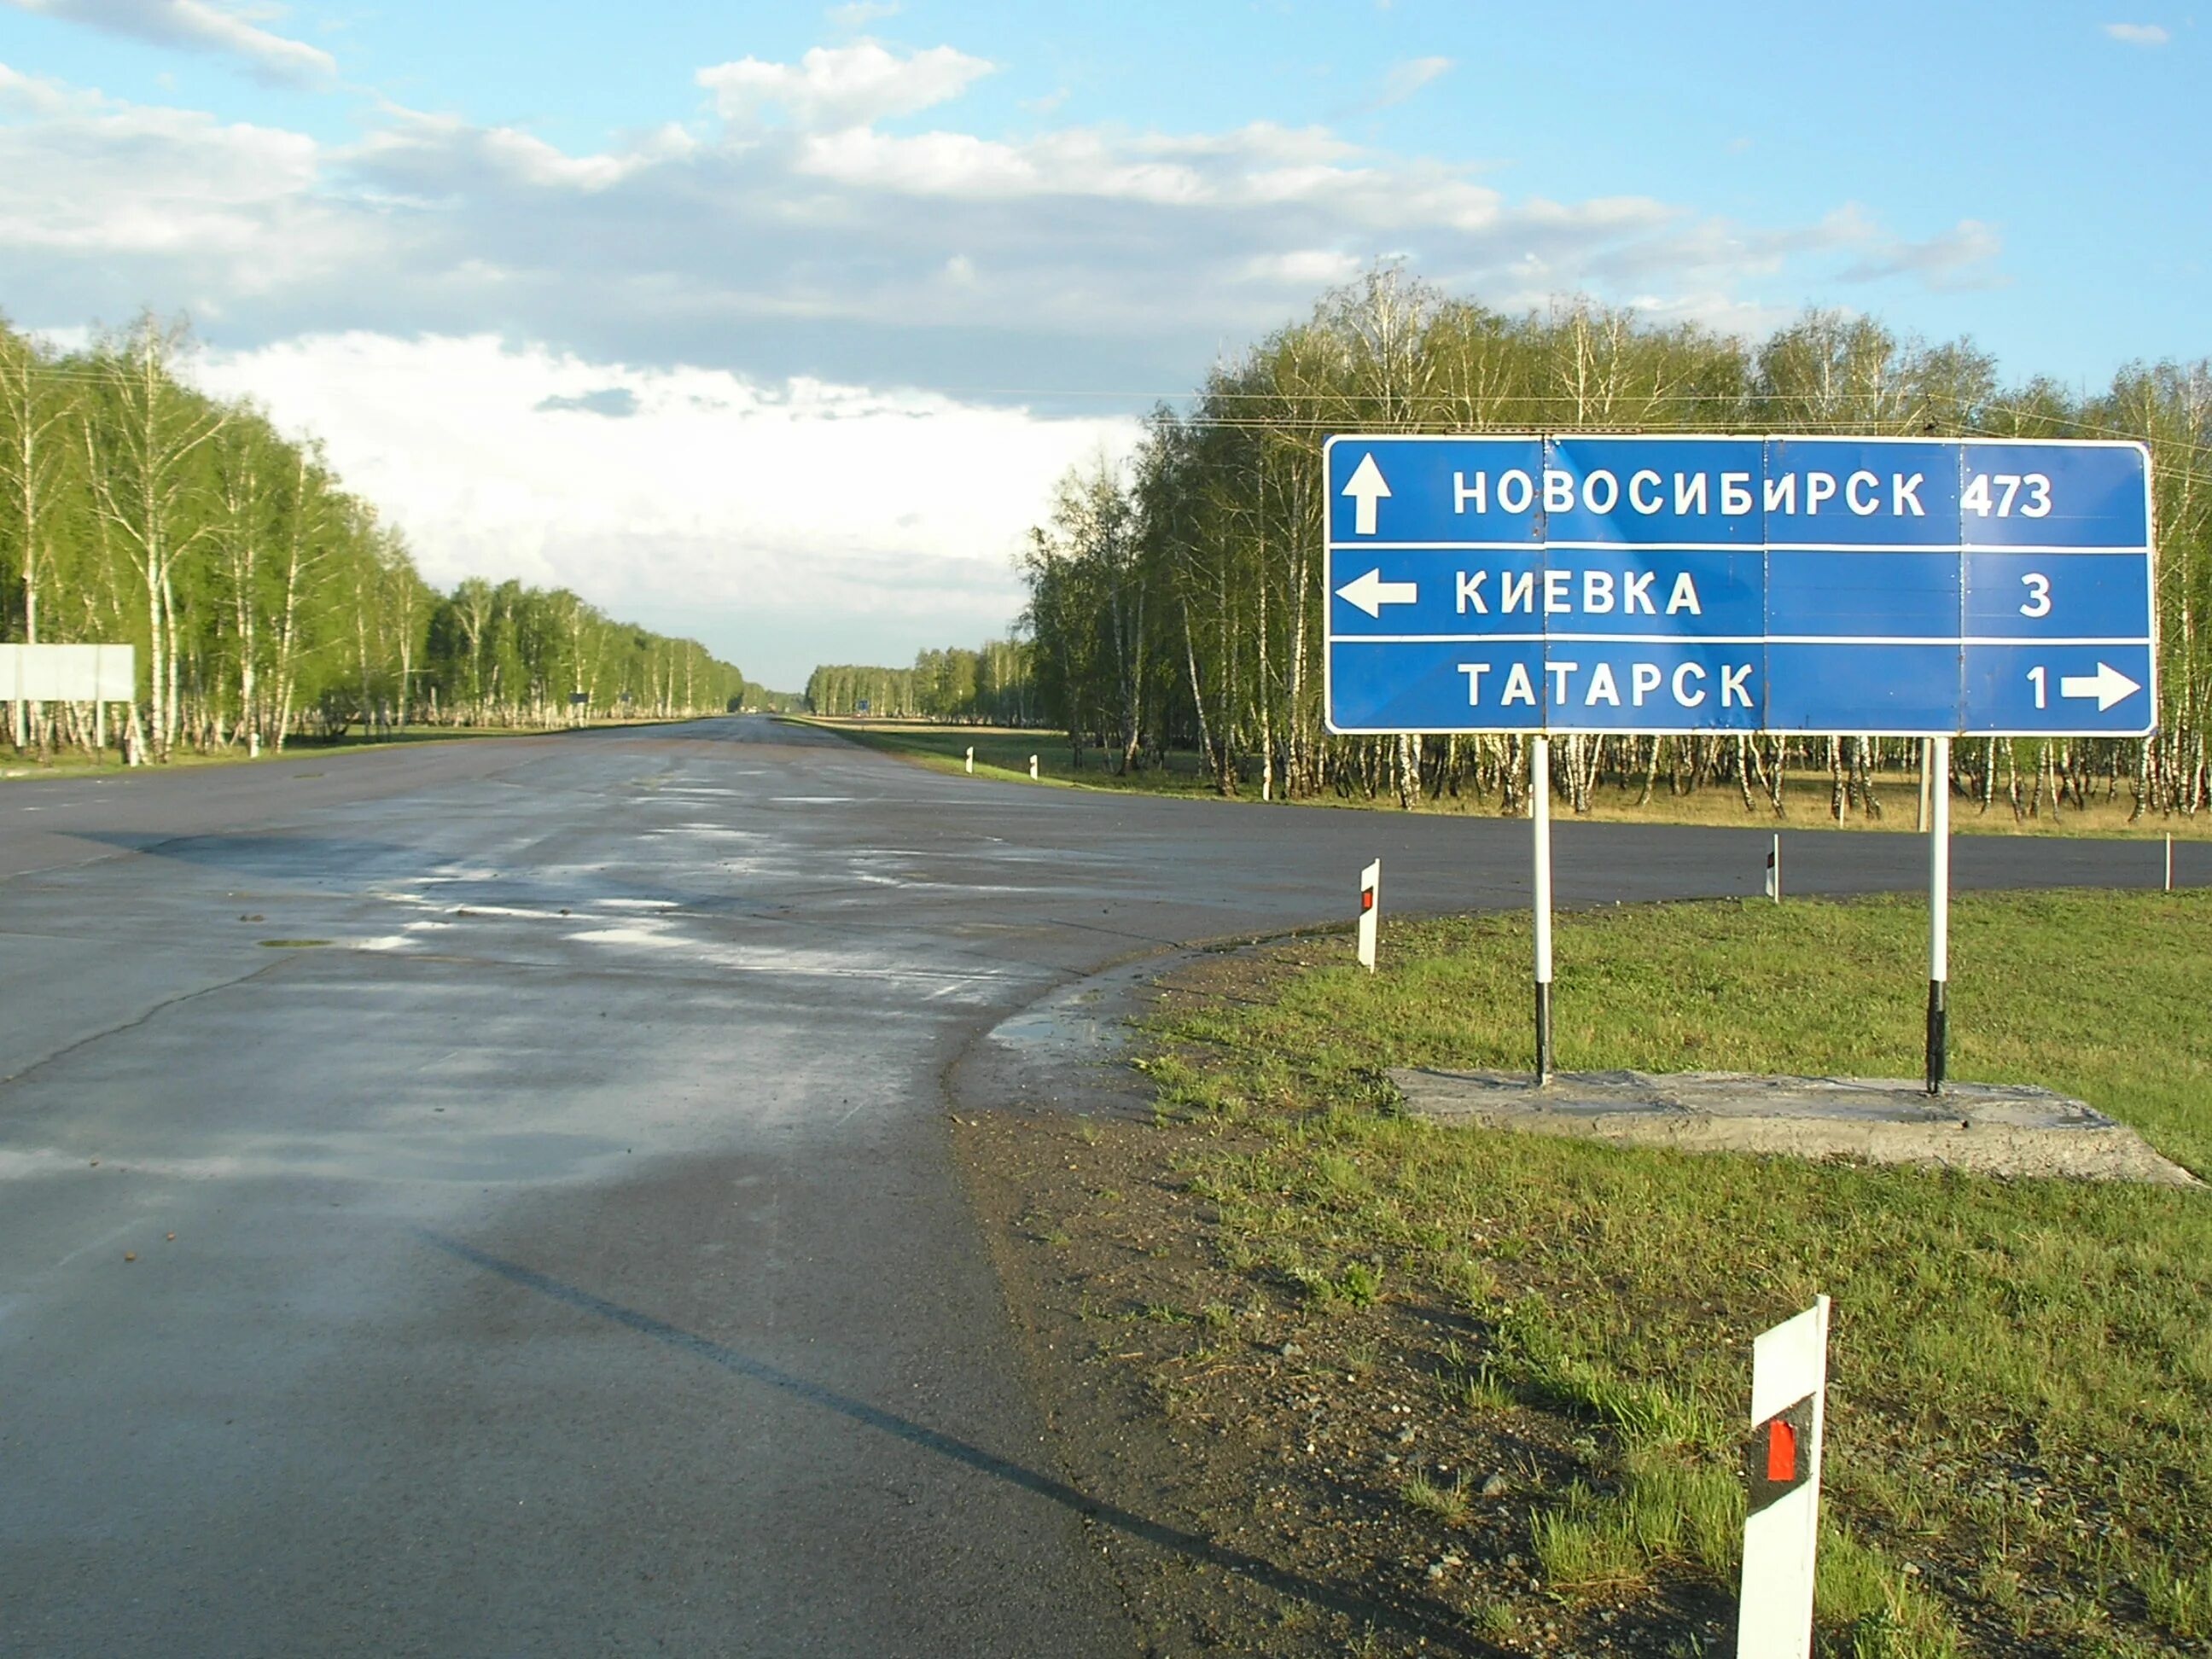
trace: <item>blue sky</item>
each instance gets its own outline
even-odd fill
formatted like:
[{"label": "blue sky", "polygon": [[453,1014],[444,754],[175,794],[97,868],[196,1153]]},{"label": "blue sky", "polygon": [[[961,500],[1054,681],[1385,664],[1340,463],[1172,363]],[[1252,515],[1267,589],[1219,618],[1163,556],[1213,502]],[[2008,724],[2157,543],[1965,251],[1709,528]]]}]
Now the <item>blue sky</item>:
[{"label": "blue sky", "polygon": [[[2191,13],[2063,4],[1513,8],[1429,0],[1259,4],[905,5],[224,4],[222,0],[0,0],[0,311],[60,333],[149,304],[193,314],[211,379],[326,435],[339,465],[403,524],[434,580],[471,568],[563,583],[655,625],[685,625],[778,683],[820,657],[890,656],[1004,628],[1017,601],[1007,559],[1060,465],[1127,440],[1127,418],[1378,256],[1399,255],[1452,289],[1516,310],[1571,290],[1754,335],[1811,303],[1872,312],[1910,333],[1973,336],[2011,376],[2099,383],[2126,360],[2212,350],[2205,36]],[[799,469],[771,509],[689,476],[744,451]],[[953,458],[881,501],[848,482],[883,465],[886,443]],[[422,420],[423,392],[466,376],[466,432]],[[938,478],[988,441],[991,501]]]}]

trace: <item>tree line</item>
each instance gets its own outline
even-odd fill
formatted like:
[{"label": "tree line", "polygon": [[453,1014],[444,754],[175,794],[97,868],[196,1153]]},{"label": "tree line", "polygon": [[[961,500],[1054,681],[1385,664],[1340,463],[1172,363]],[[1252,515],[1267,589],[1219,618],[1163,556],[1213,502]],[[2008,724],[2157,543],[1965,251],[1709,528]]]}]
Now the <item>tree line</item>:
[{"label": "tree line", "polygon": [[[287,440],[254,404],[210,398],[182,378],[185,330],[148,313],[71,354],[53,351],[0,322],[0,632],[16,643],[128,643],[137,648],[139,696],[118,738],[153,760],[189,750],[281,748],[289,738],[421,724],[554,726],[596,714],[688,715],[740,705],[749,691],[740,672],[693,641],[667,638],[610,617],[572,592],[471,578],[444,595],[422,580],[401,533],[341,483],[318,444]],[[20,752],[92,747],[99,723],[82,704],[13,704],[9,735]]]},{"label": "tree line", "polygon": [[823,715],[927,719],[957,723],[1028,726],[1043,716],[1030,669],[1030,649],[1024,641],[994,639],[976,648],[923,649],[911,668],[844,665],[819,665],[810,676],[803,697],[807,711]]},{"label": "tree line", "polygon": [[[1261,796],[1475,794],[1510,811],[1526,803],[1527,744],[1511,734],[1352,739],[1327,734],[1322,721],[1324,441],[1333,431],[1781,431],[1846,434],[2140,439],[2151,447],[2158,550],[2161,731],[2149,740],[1970,740],[1954,744],[1954,785],[1987,806],[2002,799],[2021,813],[2122,798],[2139,811],[2194,813],[2212,799],[2207,749],[2212,689],[2212,362],[2131,364],[2098,392],[2079,395],[2046,378],[2001,386],[1993,359],[1965,340],[1931,344],[1903,338],[1873,319],[1814,311],[1757,343],[1575,300],[1536,314],[1506,316],[1386,266],[1324,296],[1311,314],[1218,364],[1183,411],[1157,408],[1127,464],[1099,460],[1065,475],[1021,558],[1037,705],[1080,757],[1099,749],[1117,769],[1158,763],[1170,748],[1196,750],[1223,793],[1255,786]],[[1750,810],[1782,810],[1784,776],[1823,773],[1833,812],[1879,811],[1874,775],[1917,764],[1917,743],[1841,733],[1832,737],[1569,738],[1554,744],[1557,788],[1577,809],[1603,784],[1651,793],[1729,786]]]}]

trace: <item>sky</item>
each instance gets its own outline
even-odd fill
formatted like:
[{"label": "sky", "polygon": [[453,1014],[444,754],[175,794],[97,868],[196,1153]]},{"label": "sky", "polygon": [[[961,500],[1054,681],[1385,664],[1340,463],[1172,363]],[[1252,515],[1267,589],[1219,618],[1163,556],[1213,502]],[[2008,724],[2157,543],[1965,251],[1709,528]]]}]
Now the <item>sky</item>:
[{"label": "sky", "polygon": [[2050,3],[1506,7],[1464,0],[1124,0],[1118,5],[874,0],[835,4],[0,0],[0,314],[69,345],[147,307],[192,319],[201,386],[262,403],[406,532],[426,577],[444,586],[471,573],[570,587],[615,615],[702,641],[772,687],[797,689],[817,661],[909,661],[917,649],[1004,635],[1022,601],[1012,561],[1063,470],[1127,451],[1143,412],[1378,260],[1395,259],[1452,293],[1515,312],[1576,293],[1755,337],[1811,305],[1869,313],[1929,339],[1971,336],[2013,377],[2097,386],[2128,361],[2212,352],[2212,179],[2205,31],[2191,10]]}]

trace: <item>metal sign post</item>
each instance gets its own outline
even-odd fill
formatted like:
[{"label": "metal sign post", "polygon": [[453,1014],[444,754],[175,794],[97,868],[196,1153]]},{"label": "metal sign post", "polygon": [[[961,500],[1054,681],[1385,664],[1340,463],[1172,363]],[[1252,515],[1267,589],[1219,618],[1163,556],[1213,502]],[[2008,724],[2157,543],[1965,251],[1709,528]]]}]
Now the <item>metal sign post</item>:
[{"label": "metal sign post", "polygon": [[1534,1006],[1535,1024],[1534,1074],[1539,1088],[1549,1082],[1553,1073],[1551,1012],[1551,988],[1553,974],[1550,738],[1540,732],[1531,739],[1529,781],[1533,846],[1533,896]]},{"label": "metal sign post", "polygon": [[1932,1097],[1940,1095],[1946,1076],[1948,1034],[1947,1005],[1950,830],[1949,787],[1950,738],[1936,737],[1928,743],[1930,781],[1929,848],[1929,976],[1926,1030],[1926,1091]]}]

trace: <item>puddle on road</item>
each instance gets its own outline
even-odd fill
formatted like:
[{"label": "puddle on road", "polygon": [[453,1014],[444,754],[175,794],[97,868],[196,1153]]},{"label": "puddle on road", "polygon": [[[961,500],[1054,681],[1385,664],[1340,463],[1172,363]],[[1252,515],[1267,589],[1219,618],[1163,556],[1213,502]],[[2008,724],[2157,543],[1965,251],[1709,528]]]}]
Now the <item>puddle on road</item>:
[{"label": "puddle on road", "polygon": [[1118,998],[1094,981],[1087,981],[1054,994],[1000,1024],[991,1033],[993,1039],[1037,1058],[1055,1056],[1096,1060],[1109,1058],[1126,1046],[1127,1034]]}]

